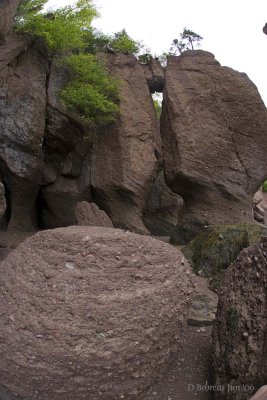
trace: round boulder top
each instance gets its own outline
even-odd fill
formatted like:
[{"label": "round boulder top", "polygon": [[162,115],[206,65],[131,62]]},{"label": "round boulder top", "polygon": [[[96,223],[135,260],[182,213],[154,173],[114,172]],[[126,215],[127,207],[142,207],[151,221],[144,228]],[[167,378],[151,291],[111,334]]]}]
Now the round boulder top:
[{"label": "round boulder top", "polygon": [[0,385],[13,394],[27,400],[81,400],[141,399],[143,391],[161,374],[179,347],[179,337],[189,309],[192,290],[191,278],[188,265],[180,252],[169,245],[148,236],[143,236],[112,228],[71,226],[37,233],[18,246],[1,264],[0,295]]}]

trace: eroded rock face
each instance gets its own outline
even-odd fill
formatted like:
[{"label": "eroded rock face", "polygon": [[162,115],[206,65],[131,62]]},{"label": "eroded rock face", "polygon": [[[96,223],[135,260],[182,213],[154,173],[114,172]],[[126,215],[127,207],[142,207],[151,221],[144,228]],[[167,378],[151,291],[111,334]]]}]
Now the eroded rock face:
[{"label": "eroded rock face", "polygon": [[1,263],[0,300],[1,307],[0,342],[0,384],[10,392],[29,400],[70,400],[93,399],[97,400],[140,399],[145,388],[149,386],[164,369],[179,347],[179,337],[188,312],[192,287],[188,264],[183,262],[181,253],[169,245],[147,236],[141,236],[111,228],[93,228],[76,226],[40,232],[25,241]]},{"label": "eroded rock face", "polygon": [[85,226],[100,226],[113,227],[113,224],[111,220],[106,213],[102,210],[100,210],[98,206],[94,203],[89,203],[85,201],[76,204],[75,207],[74,214],[76,222],[76,225]]},{"label": "eroded rock face", "polygon": [[1,0],[0,5],[0,43],[1,41],[1,36],[3,39],[3,37],[11,32],[14,23],[14,19],[18,5],[20,1],[21,0]]},{"label": "eroded rock face", "polygon": [[151,59],[148,64],[142,65],[143,69],[145,73],[146,79],[151,93],[153,93],[157,92],[162,93],[164,88],[164,69],[161,65],[159,61],[156,59]]},{"label": "eroded rock face", "polygon": [[41,226],[45,228],[53,228],[75,224],[74,209],[77,202],[91,199],[90,174],[91,166],[90,143],[86,142],[85,137],[85,133],[81,125],[69,116],[63,104],[60,100],[60,92],[67,81],[66,71],[55,63],[51,67],[50,71],[47,95],[48,95],[47,108],[47,122],[43,148],[44,156],[43,185],[41,192]]},{"label": "eroded rock face", "polygon": [[134,56],[121,54],[104,54],[100,56],[105,62],[110,73],[120,80],[120,114],[115,126],[101,133],[93,153],[92,162],[91,180],[97,204],[109,214],[115,226],[135,231],[139,233],[148,233],[142,220],[142,216],[148,195],[159,170],[158,160],[161,147],[159,127],[143,68]]},{"label": "eroded rock face", "polygon": [[0,180],[0,228],[2,227],[3,223],[3,218],[6,212],[6,206],[7,208],[5,193],[5,189],[3,184]]},{"label": "eroded rock face", "polygon": [[148,198],[144,214],[143,219],[147,227],[152,234],[159,236],[170,236],[178,223],[178,222],[182,215],[184,208],[184,203],[182,198],[178,195],[172,192],[170,188],[166,185],[164,177],[164,173],[165,172],[161,171],[155,181]]},{"label": "eroded rock face", "polygon": [[165,75],[165,83],[162,122],[162,131],[164,150],[164,160],[166,181],[173,191],[181,195],[185,201],[185,215],[177,229],[181,242],[189,241],[200,230],[206,225],[248,222],[252,222],[252,197],[267,175],[267,160],[266,156],[267,140],[266,130],[267,122],[267,112],[256,88],[246,76],[226,67],[221,67],[212,54],[202,51],[188,51],[179,57],[169,57]]},{"label": "eroded rock face", "polygon": [[[227,271],[226,276],[219,294],[219,304],[213,334],[213,366],[216,385],[244,385],[253,386],[255,390],[267,382],[267,357],[266,353],[267,343],[266,317],[267,313],[267,263],[266,259],[267,249],[267,239],[265,238],[262,243],[248,248],[242,251],[237,259]],[[237,400],[245,400],[250,398],[251,392],[226,391],[222,393],[215,392],[216,399]]]},{"label": "eroded rock face", "polygon": [[[33,46],[29,46],[25,49],[21,47],[22,43],[18,40],[17,49],[18,54],[15,59],[10,60],[10,52],[7,51],[8,43],[4,47],[7,60],[2,62],[0,73],[0,89],[1,93],[0,108],[0,167],[2,178],[9,192],[11,216],[9,223],[9,229],[31,230],[36,223],[35,206],[36,198],[42,178],[43,157],[42,148],[45,128],[46,106],[46,88],[47,56]],[[14,54],[14,41],[10,40],[11,54]]]}]

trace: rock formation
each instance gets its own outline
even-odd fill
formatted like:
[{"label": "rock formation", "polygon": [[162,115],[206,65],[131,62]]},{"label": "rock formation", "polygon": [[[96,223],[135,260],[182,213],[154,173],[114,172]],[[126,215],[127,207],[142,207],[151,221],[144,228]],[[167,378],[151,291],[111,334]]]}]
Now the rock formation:
[{"label": "rock formation", "polygon": [[21,0],[1,0],[0,5],[0,44],[1,42],[1,38],[3,41],[4,36],[5,36],[11,33],[17,8],[20,1]]},{"label": "rock formation", "polygon": [[127,56],[123,54],[103,54],[102,58],[111,74],[120,80],[120,114],[116,125],[112,128],[101,134],[93,152],[91,178],[92,185],[96,201],[110,216],[115,226],[143,233],[148,233],[142,219],[142,215],[145,208],[147,198],[160,167],[158,158],[161,150],[161,141],[159,127],[143,68],[134,56]]},{"label": "rock formation", "polygon": [[43,158],[42,147],[45,127],[46,105],[46,84],[47,58],[41,51],[34,46],[28,46],[27,51],[22,50],[20,40],[18,46],[18,53],[15,59],[11,60],[7,58],[6,65],[1,68],[0,73],[1,98],[0,105],[0,168],[2,177],[9,194],[11,214],[9,224],[10,229],[18,228],[24,230],[31,230],[36,223],[35,201],[42,178],[42,170]]},{"label": "rock formation", "polygon": [[98,206],[94,203],[89,203],[85,201],[79,203],[77,203],[75,207],[74,214],[76,222],[77,225],[84,226],[94,226],[113,227],[112,221],[110,219],[106,213],[102,210],[100,210]]},{"label": "rock formation", "polygon": [[253,203],[254,219],[258,222],[263,223],[267,226],[267,193],[266,193],[262,191],[262,187],[260,187],[260,188],[255,194],[253,198]]},{"label": "rock formation", "polygon": [[[244,385],[253,386],[255,390],[267,382],[267,358],[266,354],[267,342],[266,318],[267,312],[267,239],[265,238],[262,243],[248,248],[242,251],[237,259],[227,271],[226,276],[219,294],[219,304],[213,334],[213,364],[215,381],[215,385],[225,385],[240,386]],[[235,391],[225,391],[221,394],[216,392],[216,399],[233,400],[245,400],[249,398],[252,392],[244,390],[239,393]]]},{"label": "rock formation", "polygon": [[6,212],[6,203],[5,190],[4,186],[0,180],[0,228],[2,227],[4,220],[3,218]]},{"label": "rock formation", "polygon": [[154,182],[148,197],[145,212],[144,210],[143,220],[146,226],[152,234],[159,236],[169,236],[175,228],[178,222],[182,215],[184,208],[184,203],[182,198],[178,195],[172,192],[170,188],[166,184],[164,178],[164,173],[165,172],[161,171]]},{"label": "rock formation", "polygon": [[159,61],[156,59],[152,59],[147,63],[149,64],[142,65],[146,77],[147,83],[151,93],[156,93],[154,92],[162,93],[164,88],[164,69],[161,65]]},{"label": "rock formation", "polygon": [[267,140],[266,130],[267,122],[267,110],[256,88],[247,77],[227,67],[221,67],[212,54],[202,51],[186,51],[179,57],[169,57],[165,75],[165,83],[162,120],[162,132],[164,151],[164,164],[166,181],[173,191],[181,195],[185,202],[185,214],[177,229],[181,242],[187,241],[201,229],[210,224],[218,224],[252,222],[252,197],[267,176],[267,160],[266,156]]},{"label": "rock formation", "polygon": [[126,399],[141,399],[143,391],[162,373],[179,347],[179,338],[189,309],[192,286],[189,268],[181,253],[169,245],[147,236],[142,236],[111,228],[79,227],[75,226],[39,232],[17,247],[1,264],[0,298],[1,310],[0,339],[0,385],[11,393],[28,400],[70,400],[93,399],[97,400]]}]

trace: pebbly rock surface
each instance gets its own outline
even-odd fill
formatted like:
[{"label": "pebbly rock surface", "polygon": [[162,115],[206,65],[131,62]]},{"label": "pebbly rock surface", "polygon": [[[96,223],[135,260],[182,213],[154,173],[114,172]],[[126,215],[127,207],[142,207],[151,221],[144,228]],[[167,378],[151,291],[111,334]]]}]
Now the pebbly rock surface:
[{"label": "pebbly rock surface", "polygon": [[180,242],[184,244],[207,225],[249,222],[253,222],[252,207],[252,197],[267,176],[267,160],[266,156],[267,140],[266,130],[267,122],[267,110],[255,86],[245,75],[226,67],[222,67],[210,52],[198,51],[186,51],[179,57],[169,57],[165,75],[164,100],[161,122],[164,152],[164,162],[166,182],[174,192],[180,194],[185,202],[185,214],[177,229]]},{"label": "pebbly rock surface", "polygon": [[10,393],[28,400],[76,400],[87,399],[94,400],[141,399],[144,391],[165,369],[179,347],[179,341],[189,308],[193,287],[188,265],[181,253],[169,245],[147,236],[143,236],[111,228],[74,226],[40,232],[28,239],[7,256],[1,265],[0,298],[0,385]]},{"label": "pebbly rock surface", "polygon": [[213,334],[213,368],[215,384],[227,387],[228,383],[233,387],[241,387],[240,392],[236,391],[226,390],[222,393],[216,392],[216,399],[233,400],[246,400],[250,398],[251,391],[241,388],[247,386],[253,386],[255,391],[267,381],[267,331],[266,327],[267,305],[267,237],[259,245],[249,247],[241,252],[237,259],[227,271],[222,287],[219,293],[219,304]]},{"label": "pebbly rock surface", "polygon": [[75,219],[76,221],[76,225],[85,226],[100,226],[113,227],[113,223],[112,222],[108,215],[102,210],[100,210],[98,206],[94,203],[89,203],[85,201],[76,204],[74,212]]},{"label": "pebbly rock surface", "polygon": [[92,159],[91,181],[96,201],[110,216],[115,226],[135,231],[139,233],[149,233],[142,220],[142,215],[145,208],[147,198],[160,168],[161,139],[159,127],[150,92],[142,66],[133,55],[115,54],[102,54],[97,56],[103,61],[111,75],[119,79],[120,85],[120,115],[114,127],[101,133],[94,149]]}]

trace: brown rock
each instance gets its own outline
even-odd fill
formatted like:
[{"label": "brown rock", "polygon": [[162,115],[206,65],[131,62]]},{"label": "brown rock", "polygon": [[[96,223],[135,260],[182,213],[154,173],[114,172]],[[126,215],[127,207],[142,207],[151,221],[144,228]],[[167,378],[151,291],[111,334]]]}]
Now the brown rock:
[{"label": "brown rock", "polygon": [[92,171],[91,176],[93,189],[97,204],[106,211],[111,218],[115,226],[135,231],[141,233],[148,233],[142,219],[142,215],[145,208],[146,200],[159,170],[158,160],[161,147],[160,131],[151,96],[142,66],[133,55],[115,54],[103,54],[98,57],[105,61],[107,68],[113,76],[120,79],[120,115],[115,127],[100,134],[93,153],[92,162]]},{"label": "brown rock", "polygon": [[0,5],[0,38],[2,35],[2,37],[10,33],[12,30],[14,22],[14,19],[18,5],[20,1],[21,0],[1,0]]},{"label": "brown rock", "polygon": [[251,210],[252,197],[266,177],[267,165],[266,151],[267,145],[266,127],[267,123],[267,110],[256,88],[246,76],[226,67],[221,67],[212,54],[200,50],[184,52],[180,57],[169,57],[165,75],[165,83],[162,122],[162,131],[164,147],[164,161],[166,182],[174,192],[180,194],[185,202],[185,215],[177,229],[182,241],[188,240],[206,225],[248,222],[254,221]]},{"label": "brown rock", "polygon": [[[36,224],[36,216],[35,203],[42,176],[42,166],[43,162],[42,149],[45,128],[46,106],[46,87],[47,57],[34,46],[28,46],[26,50],[19,54],[10,63],[10,54],[6,51],[6,66],[0,70],[0,85],[1,95],[0,112],[1,116],[0,123],[0,168],[2,179],[5,184],[9,194],[11,214],[8,229],[16,229],[31,230]],[[16,51],[21,52],[20,45]]]},{"label": "brown rock", "polygon": [[161,171],[155,181],[148,198],[143,218],[144,222],[146,226],[153,235],[162,236],[170,236],[172,232],[175,228],[178,223],[179,217],[180,219],[184,209],[184,203],[182,198],[178,195],[172,192],[165,182],[164,176],[164,172]]},{"label": "brown rock", "polygon": [[100,226],[113,227],[113,223],[112,222],[106,213],[102,210],[100,210],[98,206],[94,203],[89,203],[85,201],[76,204],[74,212],[75,219],[76,221],[76,225],[85,226]]},{"label": "brown rock", "polygon": [[[266,355],[267,337],[266,323],[267,307],[267,264],[266,260],[267,244],[266,237],[262,243],[248,248],[242,251],[237,259],[227,271],[225,279],[219,293],[219,304],[213,334],[213,366],[216,385],[244,385],[253,386],[255,390],[267,382],[267,359]],[[229,391],[221,394],[216,392],[216,399],[233,400],[246,400],[251,396],[251,391],[241,390],[241,392]]]},{"label": "brown rock", "polygon": [[41,226],[45,228],[55,228],[64,226],[75,225],[76,223],[74,212],[76,203],[82,201],[90,196],[90,192],[86,193],[86,188],[89,187],[90,174],[85,176],[81,176],[76,179],[71,178],[60,175],[53,184],[45,186],[42,190],[41,195]]},{"label": "brown rock", "polygon": [[153,93],[157,92],[161,93],[163,92],[164,84],[164,69],[161,65],[159,61],[156,59],[151,59],[148,64],[142,65],[142,66],[144,70],[148,85],[151,93]]},{"label": "brown rock", "polygon": [[44,228],[53,228],[75,224],[74,209],[77,202],[91,199],[90,175],[91,151],[91,144],[85,141],[85,133],[82,126],[68,115],[64,106],[60,100],[60,92],[67,80],[66,72],[63,68],[56,65],[52,65],[49,78],[48,91],[47,116],[47,122],[43,149],[44,155],[43,187],[41,193],[41,226]]},{"label": "brown rock", "polygon": [[5,215],[6,209],[6,204],[5,189],[3,184],[0,180],[0,224],[1,226],[1,221],[4,215]]},{"label": "brown rock", "polygon": [[0,384],[12,393],[28,400],[73,400],[90,399],[94,400],[141,399],[143,391],[161,374],[179,347],[179,340],[190,303],[192,287],[188,264],[183,260],[181,253],[169,245],[147,236],[141,236],[111,228],[92,228],[75,226],[40,232],[25,241],[4,260],[1,265],[0,299],[1,309],[0,340]]}]

